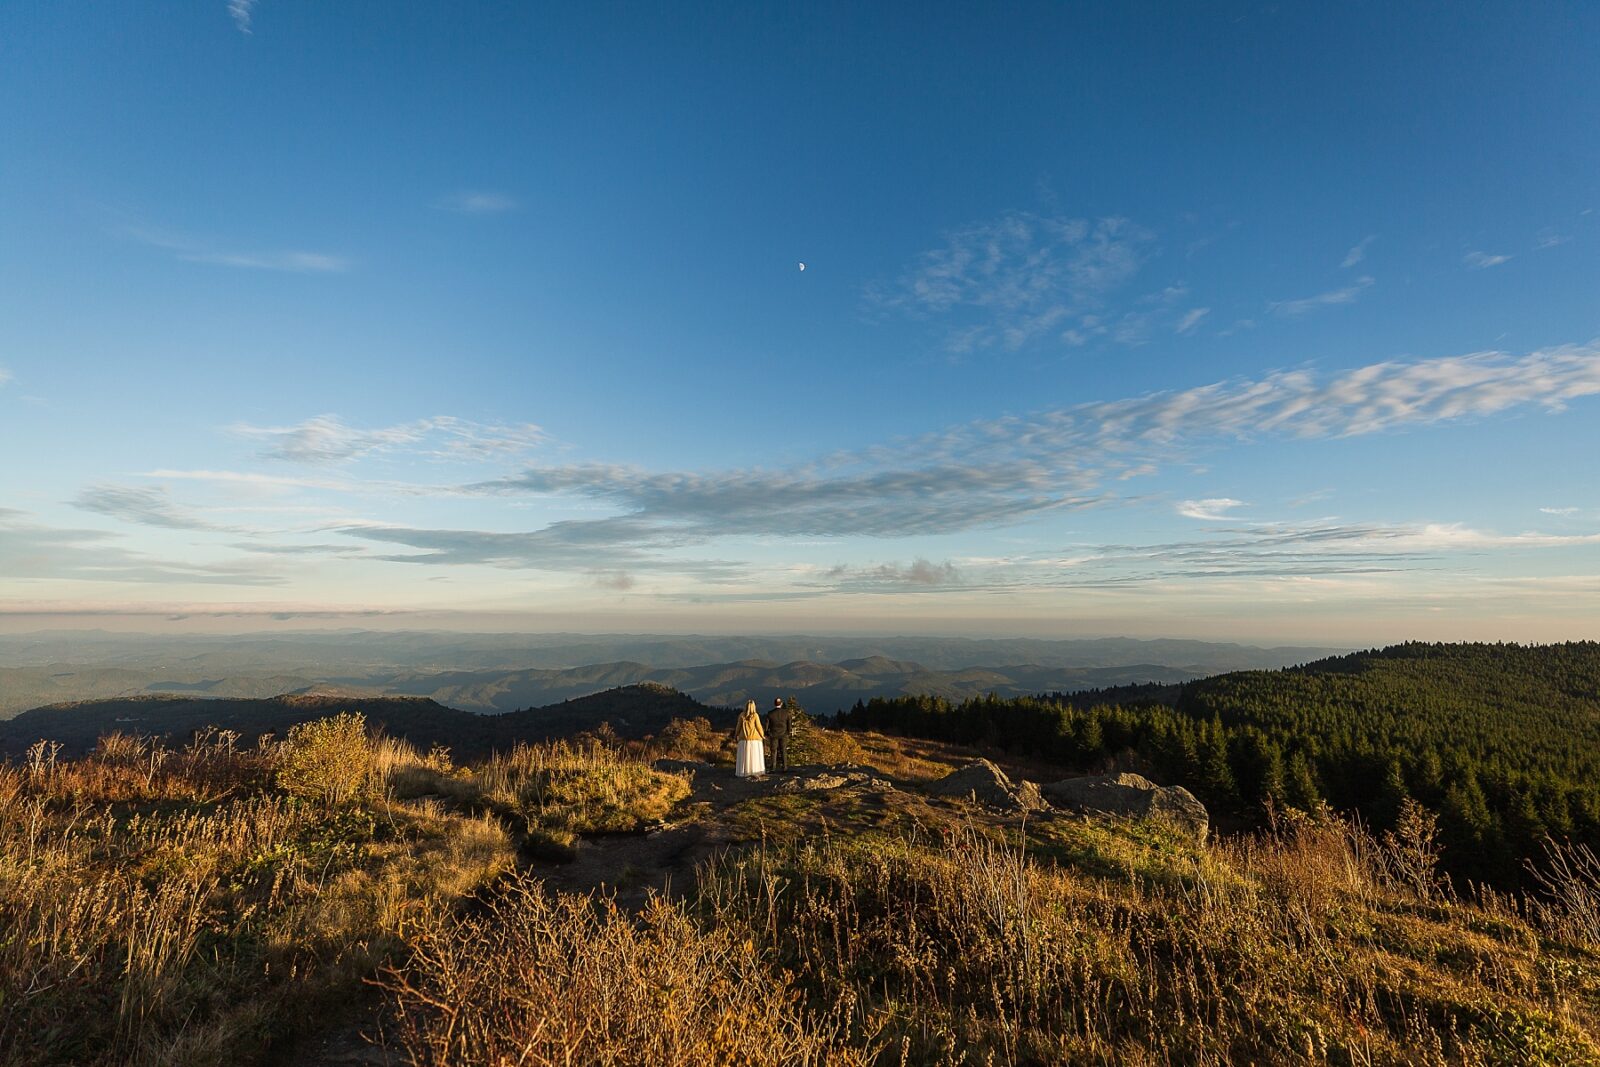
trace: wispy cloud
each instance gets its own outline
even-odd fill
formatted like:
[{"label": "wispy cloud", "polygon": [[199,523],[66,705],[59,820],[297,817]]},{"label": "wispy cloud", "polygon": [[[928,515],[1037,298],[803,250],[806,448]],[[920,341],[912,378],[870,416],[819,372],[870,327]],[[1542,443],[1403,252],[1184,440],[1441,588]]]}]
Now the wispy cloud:
[{"label": "wispy cloud", "polygon": [[1138,272],[1152,238],[1146,230],[1122,218],[1087,219],[1015,213],[949,233],[943,246],[923,253],[912,268],[890,285],[869,288],[868,304],[922,318],[938,318],[946,329],[949,348],[961,352],[992,348],[1015,349],[1045,338],[1064,339],[1073,328],[1073,318],[1101,309],[1110,293],[1130,281]]},{"label": "wispy cloud", "polygon": [[398,426],[368,430],[350,427],[334,415],[321,415],[291,426],[277,427],[259,427],[247,424],[235,424],[228,429],[236,435],[263,441],[267,445],[260,454],[265,458],[316,464],[331,464],[360,457],[371,453],[412,443],[420,439],[427,429],[426,421]]},{"label": "wispy cloud", "polygon": [[1514,257],[1507,254],[1490,254],[1475,250],[1467,253],[1462,260],[1469,269],[1485,269],[1505,263]]},{"label": "wispy cloud", "polygon": [[142,472],[139,476],[148,478],[208,482],[272,491],[295,489],[317,489],[349,493],[360,492],[362,485],[352,481],[324,478],[311,478],[242,471],[194,469],[162,469]]},{"label": "wispy cloud", "polygon": [[1196,327],[1209,313],[1210,309],[1205,306],[1192,309],[1183,315],[1175,327],[1175,332],[1179,334],[1186,334]]},{"label": "wispy cloud", "polygon": [[975,561],[963,571],[963,590],[1005,592],[1123,587],[1174,582],[1273,580],[1299,583],[1435,570],[1469,570],[1471,557],[1494,551],[1538,551],[1586,548],[1600,543],[1600,534],[1554,535],[1532,532],[1504,535],[1457,524],[1429,523],[1344,523],[1327,520],[1310,523],[1264,523],[1216,528],[1195,539],[1147,544],[1072,544],[1055,551],[1000,560]]},{"label": "wispy cloud", "polygon": [[437,416],[388,427],[361,429],[348,425],[337,416],[327,413],[290,426],[272,427],[236,424],[228,428],[235,435],[261,441],[266,445],[261,454],[265,458],[311,464],[333,464],[383,452],[405,450],[445,459],[472,459],[521,454],[545,444],[549,437],[535,424],[485,424],[449,416]]},{"label": "wispy cloud", "polygon": [[0,387],[4,386],[13,379],[12,373],[4,367],[0,367]]},{"label": "wispy cloud", "polygon": [[1375,553],[1411,555],[1507,548],[1571,548],[1600,543],[1600,534],[1562,535],[1531,531],[1504,535],[1456,523],[1347,523],[1322,522],[1309,524],[1267,523],[1221,530],[1218,539],[1138,548],[1137,551],[1158,551],[1170,559],[1198,548],[1244,550],[1256,554],[1315,546],[1322,551],[1365,555]]},{"label": "wispy cloud", "polygon": [[112,485],[98,485],[83,489],[72,502],[76,507],[133,523],[175,529],[224,531],[231,528],[213,523],[195,512],[176,503],[163,487],[135,487]]},{"label": "wispy cloud", "polygon": [[1245,506],[1245,502],[1230,498],[1207,498],[1195,500],[1186,500],[1179,503],[1176,509],[1179,514],[1186,517],[1203,520],[1227,520],[1231,517],[1226,512]]},{"label": "wispy cloud", "polygon": [[727,580],[744,574],[743,565],[722,561],[667,557],[661,553],[687,542],[687,537],[675,536],[651,524],[626,517],[598,520],[556,522],[540,530],[507,532],[474,530],[427,529],[374,523],[352,524],[338,528],[337,532],[365,540],[402,546],[415,551],[371,556],[382,561],[455,566],[468,565],[592,574],[601,571],[646,571],[685,574],[705,580]]},{"label": "wispy cloud", "polygon": [[1340,265],[1342,269],[1349,269],[1361,263],[1366,257],[1367,249],[1376,239],[1376,235],[1367,235],[1348,251]]},{"label": "wispy cloud", "polygon": [[1232,527],[1216,527],[1193,539],[1146,544],[1078,543],[1049,551],[998,558],[971,558],[922,568],[919,580],[914,566],[802,568],[792,583],[798,588],[832,593],[953,591],[965,594],[1110,590],[1175,584],[1192,594],[1200,583],[1224,584],[1235,592],[1273,582],[1326,589],[1329,582],[1360,582],[1382,576],[1386,594],[1393,596],[1394,582],[1403,574],[1425,582],[1430,574],[1449,574],[1455,582],[1472,573],[1473,558],[1495,551],[1539,551],[1584,548],[1600,543],[1600,534],[1556,535],[1533,533],[1503,535],[1457,524],[1419,523],[1345,523],[1323,520],[1310,523],[1255,523]]},{"label": "wispy cloud", "polygon": [[[708,474],[685,472],[654,474],[626,467],[600,465],[531,469],[517,476],[472,487],[484,492],[574,493],[594,498],[627,511],[625,531],[642,542],[658,537],[688,544],[731,535],[904,537],[1002,525],[1048,511],[1089,506],[1094,498],[1070,491],[1076,474],[1062,470],[1053,473],[1038,460],[1024,459],[1005,467],[933,461],[924,466],[859,467],[855,470],[734,471]],[[574,520],[573,527],[597,527],[624,523],[624,519]]]},{"label": "wispy cloud", "polygon": [[1097,577],[1123,581],[1193,580],[1205,578],[1276,577],[1296,579],[1413,569],[1419,562],[1497,550],[1538,550],[1586,547],[1600,542],[1600,534],[1568,536],[1529,533],[1502,535],[1458,524],[1428,523],[1339,523],[1326,521],[1306,524],[1270,523],[1219,529],[1206,538],[1148,545],[1072,546],[1084,561],[1075,567],[1076,577],[1094,581]]},{"label": "wispy cloud", "polygon": [[1374,279],[1369,276],[1362,276],[1352,285],[1328,291],[1308,297],[1290,300],[1269,302],[1268,309],[1275,314],[1294,317],[1327,307],[1349,304],[1357,300],[1363,292],[1374,284]]},{"label": "wispy cloud", "polygon": [[1570,236],[1545,227],[1536,236],[1535,250],[1543,250],[1564,244],[1571,240]]},{"label": "wispy cloud", "polygon": [[220,265],[238,268],[299,273],[338,273],[349,269],[350,261],[344,257],[321,252],[298,250],[279,250],[261,251],[228,249],[184,235],[145,227],[125,227],[121,233],[144,244],[173,253],[178,259],[188,262]]},{"label": "wispy cloud", "polygon": [[184,254],[179,257],[190,262],[212,264],[248,269],[302,273],[335,273],[349,270],[350,262],[346,258],[323,253],[302,251],[284,251],[255,253],[213,251]]},{"label": "wispy cloud", "polygon": [[284,578],[244,563],[198,563],[158,559],[119,547],[116,535],[101,531],[47,527],[30,523],[17,511],[0,511],[0,576],[26,580],[61,579],[126,583],[191,584],[213,584],[263,586],[283,584]]},{"label": "wispy cloud", "polygon": [[346,544],[318,543],[270,543],[255,541],[232,543],[230,547],[245,552],[273,556],[292,556],[359,557],[368,554],[362,549]]},{"label": "wispy cloud", "polygon": [[253,34],[252,22],[254,9],[258,0],[228,0],[227,9],[240,33]]},{"label": "wispy cloud", "polygon": [[[1209,449],[1251,441],[1337,439],[1533,409],[1551,411],[1600,392],[1599,342],[1517,354],[1490,352],[1321,372],[1306,368],[978,421],[776,469],[652,470],[617,464],[562,463],[527,466],[506,477],[415,489],[455,498],[498,497],[596,513],[517,529],[432,528],[416,523],[324,514],[273,534],[223,525],[224,512],[250,508],[184,508],[162,487],[93,486],[78,496],[77,506],[146,526],[249,533],[251,560],[317,555],[341,540],[365,559],[428,566],[477,566],[565,573],[611,588],[649,576],[679,576],[699,583],[744,585],[729,595],[748,595],[755,566],[704,547],[768,539],[821,543],[851,537],[893,540],[1016,526],[1042,516],[1126,502],[1122,478],[1199,462]],[[1588,535],[1492,535],[1457,527],[1358,528],[1326,521],[1299,525],[1244,522],[1234,516],[1242,501],[1220,496],[1182,500],[1177,512],[1209,524],[1208,536],[1182,546],[1076,545],[1032,561],[882,564],[811,578],[842,591],[949,589],[970,593],[1022,580],[1111,583],[1184,573],[1289,574],[1301,563],[1316,573],[1359,574],[1438,552],[1465,553],[1589,544]],[[438,416],[386,427],[357,428],[332,415],[280,427],[238,426],[233,431],[261,445],[263,457],[327,466],[385,454],[451,457],[517,456],[544,443],[537,426],[503,427]],[[149,472],[162,480],[208,482],[227,492],[312,489],[382,498],[351,469],[335,477],[208,470]],[[196,580],[234,580],[247,568],[234,567]],[[670,595],[669,587],[635,595]]]},{"label": "wispy cloud", "polygon": [[478,215],[501,214],[516,210],[519,206],[518,201],[508,194],[482,190],[459,190],[446,195],[438,201],[438,206],[443,209],[463,214]]},{"label": "wispy cloud", "polygon": [[1581,509],[1569,506],[1567,507],[1540,507],[1539,512],[1553,516],[1568,517],[1579,514]]},{"label": "wispy cloud", "polygon": [[1078,474],[1077,485],[1094,484],[1083,475],[1169,459],[1173,449],[1210,442],[1276,437],[1335,438],[1408,428],[1469,417],[1481,417],[1528,405],[1557,411],[1574,399],[1600,394],[1600,340],[1586,345],[1561,346],[1516,356],[1495,351],[1409,362],[1382,362],[1323,376],[1309,369],[1274,372],[1258,379],[1234,379],[1177,392],[1152,393],[1123,400],[1090,403],[1033,414],[971,423],[918,439],[901,448],[869,450],[865,455],[888,461],[916,456],[968,464],[987,464],[1022,459],[1048,464],[1030,483],[1041,487],[1065,470]]},{"label": "wispy cloud", "polygon": [[909,564],[891,563],[863,567],[837,566],[824,571],[818,580],[802,579],[800,584],[823,586],[837,592],[862,593],[896,593],[946,590],[963,584],[962,574],[951,560],[937,563],[918,557]]},{"label": "wispy cloud", "polygon": [[[1299,370],[1163,393],[970,423],[902,442],[824,457],[798,468],[656,473],[629,466],[590,464],[533,467],[513,476],[461,487],[469,493],[582,496],[617,512],[602,519],[567,520],[527,534],[378,527],[344,532],[425,550],[406,559],[417,562],[486,562],[502,566],[595,567],[592,553],[603,550],[610,565],[631,568],[664,552],[735,536],[898,538],[1013,525],[1046,513],[1099,506],[1115,499],[1106,488],[1130,470],[1147,473],[1197,450],[1229,442],[1276,438],[1336,438],[1402,430],[1532,406],[1556,412],[1571,400],[1600,394],[1600,342],[1515,356],[1492,352],[1407,363],[1378,363],[1326,376]],[[1221,519],[1238,501],[1216,498],[1185,502],[1194,518]]]}]

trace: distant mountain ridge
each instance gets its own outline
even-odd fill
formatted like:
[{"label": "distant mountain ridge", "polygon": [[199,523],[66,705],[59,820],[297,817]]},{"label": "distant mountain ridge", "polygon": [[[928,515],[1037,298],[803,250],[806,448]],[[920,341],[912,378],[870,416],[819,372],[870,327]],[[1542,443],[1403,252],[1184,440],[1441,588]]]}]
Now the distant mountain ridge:
[{"label": "distant mountain ridge", "polygon": [[1063,692],[1149,682],[1174,683],[1198,677],[1193,671],[1150,663],[1116,667],[1057,668],[1028,664],[998,668],[976,667],[957,670],[932,670],[913,662],[874,656],[828,664],[802,660],[784,663],[755,659],[682,668],[659,668],[632,661],[594,664],[576,668],[415,672],[389,672],[364,680],[321,681],[312,677],[280,674],[175,682],[166,673],[144,681],[139,673],[123,669],[88,672],[87,698],[78,695],[79,672],[51,674],[42,686],[7,686],[7,682],[28,669],[0,670],[0,706],[15,702],[32,690],[59,697],[29,707],[86,700],[172,695],[195,699],[265,699],[285,694],[330,694],[362,699],[385,697],[429,698],[444,706],[483,713],[506,712],[569,700],[616,688],[648,683],[680,690],[711,706],[732,706],[753,698],[768,703],[775,695],[796,696],[811,710],[828,714],[874,696],[934,695],[953,700],[993,693],[1006,697],[1054,691]]},{"label": "distant mountain ridge", "polygon": [[568,668],[628,660],[665,668],[747,660],[837,662],[875,657],[914,662],[935,670],[1028,664],[1058,667],[1120,666],[1135,663],[1155,663],[1207,673],[1244,669],[1269,669],[1351,651],[1347,648],[1279,646],[1273,647],[1182,639],[1108,637],[1063,639],[890,636],[759,635],[753,636],[625,634],[470,634],[430,631],[311,631],[282,634],[183,635],[131,635],[92,631],[53,631],[29,634],[0,634],[0,667],[44,667],[53,664],[210,671],[213,676],[264,672],[328,674],[332,670],[358,675],[382,668],[421,670],[458,669]]},{"label": "distant mountain ridge", "polygon": [[768,703],[774,695],[795,695],[812,712],[830,713],[872,696],[934,695],[956,700],[992,692],[1005,696],[1085,689],[1143,682],[1178,682],[1197,677],[1193,672],[1154,664],[1138,664],[1125,667],[1064,669],[1031,665],[939,671],[910,662],[870,656],[833,664],[804,661],[780,663],[756,659],[686,668],[653,668],[629,661],[564,670],[533,669],[502,672],[457,672],[395,677],[384,687],[388,693],[428,696],[444,704],[468,709],[505,711],[584,695],[601,689],[648,682],[677,689],[711,705],[730,706],[752,699]]},{"label": "distant mountain ridge", "polygon": [[460,757],[477,756],[521,742],[566,736],[607,722],[631,737],[656,732],[673,719],[707,715],[722,726],[732,722],[730,713],[702,705],[686,695],[659,686],[641,685],[609,690],[548,707],[485,715],[450,708],[424,697],[356,697],[331,693],[285,694],[263,699],[197,699],[192,697],[152,695],[54,705],[35,709],[0,723],[0,757],[16,756],[41,738],[62,743],[68,756],[86,753],[101,735],[115,731],[168,738],[179,744],[196,730],[211,727],[235,731],[248,746],[264,733],[283,734],[291,725],[347,711],[362,713],[371,725],[425,749],[435,744],[445,745]]},{"label": "distant mountain ridge", "polygon": [[1195,641],[1108,639],[1057,641],[1021,639],[765,637],[739,638],[638,635],[481,635],[354,632],[230,637],[141,637],[96,633],[0,635],[0,720],[30,708],[65,702],[173,693],[198,697],[262,699],[285,693],[328,690],[362,696],[411,695],[484,712],[529,707],[644,681],[670,685],[712,704],[738,703],[779,689],[828,712],[864,697],[929,693],[954,699],[993,691],[1005,695],[1153,682],[1176,682],[1231,670],[1273,668],[1301,663],[1343,650],[1256,647]]}]

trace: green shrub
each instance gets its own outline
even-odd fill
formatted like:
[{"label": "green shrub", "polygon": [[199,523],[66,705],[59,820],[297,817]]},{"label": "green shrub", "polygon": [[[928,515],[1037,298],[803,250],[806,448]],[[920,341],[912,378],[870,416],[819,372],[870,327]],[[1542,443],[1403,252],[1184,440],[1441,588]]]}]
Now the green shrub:
[{"label": "green shrub", "polygon": [[718,762],[726,757],[730,762],[732,743],[728,730],[715,728],[707,718],[702,716],[691,719],[673,718],[652,741],[648,750],[651,757],[703,762]]},{"label": "green shrub", "polygon": [[296,725],[291,728],[279,754],[277,780],[280,787],[292,795],[318,800],[329,810],[342,806],[363,794],[374,779],[373,746],[367,732],[364,716],[357,713],[342,713],[333,717]]},{"label": "green shrub", "polygon": [[851,734],[841,729],[834,729],[820,725],[805,712],[796,708],[793,712],[793,727],[789,745],[789,762],[791,766],[822,764],[827,765],[860,764],[866,762],[866,753]]}]

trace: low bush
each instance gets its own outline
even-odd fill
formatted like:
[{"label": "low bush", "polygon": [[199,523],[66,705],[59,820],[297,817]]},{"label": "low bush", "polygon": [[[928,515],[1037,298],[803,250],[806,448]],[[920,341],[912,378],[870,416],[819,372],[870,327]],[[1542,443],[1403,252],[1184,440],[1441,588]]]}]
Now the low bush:
[{"label": "low bush", "polygon": [[644,748],[644,755],[650,759],[664,758],[697,762],[716,763],[720,762],[731,763],[733,747],[730,731],[716,729],[705,716],[691,719],[672,719]]},{"label": "low bush", "polygon": [[277,753],[277,779],[280,787],[290,794],[316,800],[330,810],[360,796],[375,781],[374,746],[368,735],[364,716],[356,713],[342,713],[333,717],[294,725]]}]

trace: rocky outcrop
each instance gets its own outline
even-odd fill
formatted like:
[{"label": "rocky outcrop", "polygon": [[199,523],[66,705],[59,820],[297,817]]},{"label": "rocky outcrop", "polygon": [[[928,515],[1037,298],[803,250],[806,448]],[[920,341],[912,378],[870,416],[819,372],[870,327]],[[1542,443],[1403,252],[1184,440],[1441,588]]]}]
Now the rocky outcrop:
[{"label": "rocky outcrop", "polygon": [[687,775],[719,795],[755,796],[767,793],[789,795],[856,788],[874,791],[893,791],[896,787],[892,780],[874,768],[855,765],[808,765],[781,770],[769,770],[764,775],[741,779],[734,776],[731,767],[662,757],[652,764],[656,770]]},{"label": "rocky outcrop", "polygon": [[1034,810],[1045,807],[1039,788],[1030,782],[1014,784],[1000,768],[988,760],[978,760],[929,785],[926,791],[932,796],[969,799],[988,806],[1010,811]]},{"label": "rocky outcrop", "polygon": [[1121,773],[1113,775],[1072,778],[1044,785],[1041,790],[1045,798],[1055,805],[1077,811],[1112,814],[1136,818],[1155,818],[1168,822],[1203,843],[1210,827],[1207,809],[1192,793],[1180,786],[1161,786],[1137,774]]},{"label": "rocky outcrop", "polygon": [[864,788],[878,790],[894,789],[893,783],[871,768],[852,766],[826,767],[814,766],[776,772],[778,778],[772,792],[782,795],[827,791],[844,788]]}]

